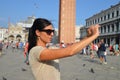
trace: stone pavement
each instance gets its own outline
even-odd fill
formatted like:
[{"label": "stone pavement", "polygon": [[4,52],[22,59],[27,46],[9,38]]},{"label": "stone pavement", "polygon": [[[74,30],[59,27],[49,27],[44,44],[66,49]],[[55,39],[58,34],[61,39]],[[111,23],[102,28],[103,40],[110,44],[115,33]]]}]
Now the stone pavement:
[{"label": "stone pavement", "polygon": [[[98,58],[96,58],[93,60],[91,60],[89,56],[77,54],[77,55],[71,57],[60,59],[60,64],[61,76],[61,80],[119,80],[120,78],[120,56],[107,56],[107,58],[108,64],[104,65],[106,64],[101,65]],[[13,48],[10,48],[6,50],[4,49],[2,56],[0,56],[0,80],[31,80],[35,80],[33,76],[31,71],[30,66],[26,65],[24,62],[25,59],[23,55],[23,51],[21,50],[15,50],[14,53],[11,49]]]},{"label": "stone pavement", "polygon": [[18,50],[12,51],[12,48],[7,49],[5,50],[4,48],[2,56],[0,56],[0,80],[5,80],[3,79],[10,80],[34,80],[33,75],[32,75],[30,67],[24,63],[25,58],[24,58],[23,54],[23,50]]},{"label": "stone pavement", "polygon": [[61,62],[60,61],[61,73],[61,80],[120,80],[120,56],[107,56],[107,62],[109,63],[105,64],[100,64],[99,59],[96,57],[94,60],[90,59],[90,56],[77,54],[78,55],[76,55],[72,57],[64,58],[60,60]]}]

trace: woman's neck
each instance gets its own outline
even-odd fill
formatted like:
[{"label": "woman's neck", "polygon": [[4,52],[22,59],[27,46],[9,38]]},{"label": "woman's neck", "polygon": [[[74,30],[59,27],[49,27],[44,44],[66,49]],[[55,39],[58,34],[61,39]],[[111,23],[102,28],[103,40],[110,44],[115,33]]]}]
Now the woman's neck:
[{"label": "woman's neck", "polygon": [[45,43],[41,41],[37,41],[37,46],[41,46],[46,47],[46,43]]}]

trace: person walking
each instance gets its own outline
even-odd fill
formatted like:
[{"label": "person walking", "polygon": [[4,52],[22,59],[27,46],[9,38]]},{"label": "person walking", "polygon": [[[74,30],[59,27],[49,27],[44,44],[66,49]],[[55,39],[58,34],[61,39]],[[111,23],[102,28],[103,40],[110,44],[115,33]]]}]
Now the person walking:
[{"label": "person walking", "polygon": [[54,49],[50,49],[46,47],[46,44],[51,42],[52,38],[54,35],[54,29],[52,24],[49,20],[42,18],[37,18],[33,23],[33,24],[29,31],[28,41],[29,45],[28,49],[29,55],[29,63],[36,80],[60,80],[60,76],[59,63],[58,59],[59,59],[72,56],[76,54],[89,44],[99,36],[99,27],[101,27],[97,24],[98,25],[93,25],[88,28],[87,32],[87,36],[82,40],[79,41],[81,42],[73,43],[73,44],[69,46],[64,48]]},{"label": "person walking", "polygon": [[92,43],[90,43],[90,58],[93,59],[94,59],[94,44]]},{"label": "person walking", "polygon": [[101,38],[99,49],[98,47],[99,51],[99,55],[101,63],[102,64],[107,64],[106,53],[106,48],[104,42],[103,38],[102,40]]},{"label": "person walking", "polygon": [[115,56],[119,56],[119,46],[116,42],[114,45],[114,54]]},{"label": "person walking", "polygon": [[2,53],[3,44],[0,40],[0,55],[1,57]]},{"label": "person walking", "polygon": [[28,55],[29,57],[28,52],[28,47],[29,45],[28,40],[25,44],[24,49],[24,53],[25,61],[24,61],[28,66],[29,64]]}]

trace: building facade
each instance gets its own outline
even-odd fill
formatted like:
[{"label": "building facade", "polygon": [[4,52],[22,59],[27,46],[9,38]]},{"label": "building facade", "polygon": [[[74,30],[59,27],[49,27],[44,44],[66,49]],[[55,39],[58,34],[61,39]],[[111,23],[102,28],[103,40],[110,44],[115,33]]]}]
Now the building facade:
[{"label": "building facade", "polygon": [[28,34],[29,30],[28,32],[29,29],[32,25],[35,18],[34,16],[30,16],[26,18],[28,19],[27,20],[18,22],[15,24],[13,24],[9,22],[8,27],[9,28],[2,28],[1,26],[0,31],[0,41],[9,42],[13,41],[14,42],[19,42],[17,41],[26,42],[28,39]]},{"label": "building facade", "polygon": [[84,38],[87,34],[86,30],[87,30],[86,26],[82,26],[80,29],[80,40]]},{"label": "building facade", "polygon": [[[35,17],[34,16],[30,16],[26,18],[28,19],[23,21],[18,22],[15,24],[9,23],[8,28],[2,28],[1,26],[0,31],[0,41],[9,42],[13,42],[11,41],[15,42],[19,42],[18,41],[22,42],[26,42],[28,39],[29,27],[30,29],[35,19]],[[53,37],[52,43],[57,44],[58,42],[58,29],[55,28],[55,33]]]},{"label": "building facade", "polygon": [[120,44],[120,3],[119,3],[115,5],[113,5],[109,8],[100,12],[101,13],[96,14],[91,17],[87,19],[86,20],[86,28],[87,28],[91,25],[96,24],[100,24],[101,28],[100,26],[100,35],[95,41],[96,43],[99,42],[100,39],[104,39],[104,42],[109,45],[111,45],[115,43],[118,44]]},{"label": "building facade", "polygon": [[7,38],[4,37],[7,36],[8,30],[7,28],[0,27],[0,41],[2,41]]},{"label": "building facade", "polygon": [[82,33],[81,32],[81,28],[84,26],[82,25],[78,26],[76,26],[75,29],[75,42],[81,41],[80,40],[80,38]]},{"label": "building facade", "polygon": [[8,28],[8,41],[12,42],[10,41],[17,41],[15,42],[20,41],[24,42],[25,40],[25,33],[23,33],[23,29],[22,26],[21,26],[17,24],[16,25],[10,24]]},{"label": "building facade", "polygon": [[65,41],[63,42],[66,43],[71,43],[75,42],[75,21],[76,19],[75,18],[76,14],[75,16],[76,12],[75,14],[76,10],[76,0],[60,0],[60,1],[59,5],[60,3],[59,11],[59,42]]}]

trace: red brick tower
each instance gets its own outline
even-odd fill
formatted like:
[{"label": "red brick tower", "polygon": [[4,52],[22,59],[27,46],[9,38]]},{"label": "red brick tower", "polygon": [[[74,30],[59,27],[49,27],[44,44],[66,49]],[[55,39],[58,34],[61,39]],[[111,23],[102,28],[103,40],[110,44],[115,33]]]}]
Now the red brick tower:
[{"label": "red brick tower", "polygon": [[71,43],[75,42],[75,24],[76,20],[75,22],[76,18],[75,20],[76,12],[76,0],[60,0],[60,4],[58,5],[60,5],[59,10],[59,42],[60,42],[64,41],[64,43]]}]

